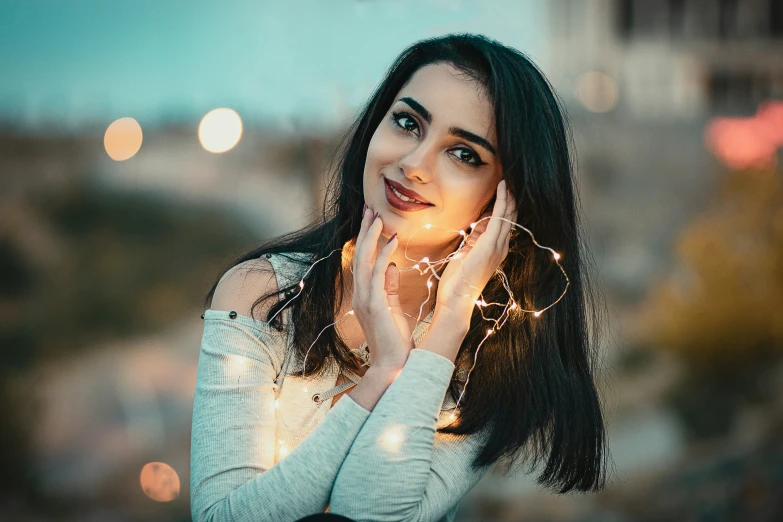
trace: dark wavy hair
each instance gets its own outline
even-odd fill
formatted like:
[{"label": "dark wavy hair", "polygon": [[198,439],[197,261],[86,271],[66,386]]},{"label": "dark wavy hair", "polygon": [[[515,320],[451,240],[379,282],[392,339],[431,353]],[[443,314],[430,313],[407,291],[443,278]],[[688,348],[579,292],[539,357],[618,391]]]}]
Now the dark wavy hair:
[{"label": "dark wavy hair", "polygon": [[[572,138],[563,103],[540,70],[523,53],[484,36],[472,34],[451,34],[416,42],[400,54],[344,136],[336,150],[337,166],[328,184],[323,210],[323,221],[274,239],[232,261],[216,280],[205,301],[208,307],[220,279],[231,267],[269,253],[306,252],[325,259],[313,267],[300,294],[299,281],[258,298],[252,309],[276,295],[279,300],[270,308],[268,318],[290,305],[294,350],[300,358],[323,328],[334,322],[344,296],[341,254],[329,255],[358,236],[364,199],[362,184],[369,141],[401,89],[421,66],[437,63],[449,63],[484,88],[494,104],[498,155],[505,179],[520,212],[518,222],[533,232],[537,242],[557,250],[571,283],[565,296],[538,318],[529,313],[511,315],[503,327],[485,341],[462,400],[458,421],[437,430],[444,433],[469,434],[488,428],[489,438],[472,465],[482,467],[505,457],[511,465],[523,454],[532,471],[544,458],[547,461],[536,482],[561,493],[604,489],[607,453],[605,423],[594,377],[604,302],[589,281],[591,262],[578,221]],[[558,299],[566,284],[550,253],[536,247],[524,231],[512,237],[508,254],[501,267],[517,300],[524,309],[541,309]],[[502,307],[476,308],[457,356],[449,391],[456,400],[465,383],[458,370],[470,367],[487,328],[481,314],[498,319]],[[341,366],[357,371],[361,363],[340,339],[334,327],[326,329],[308,355],[307,375],[319,374],[331,357]],[[507,302],[508,296],[499,277],[492,277],[481,294],[487,302]],[[282,331],[280,313],[271,324]]]}]

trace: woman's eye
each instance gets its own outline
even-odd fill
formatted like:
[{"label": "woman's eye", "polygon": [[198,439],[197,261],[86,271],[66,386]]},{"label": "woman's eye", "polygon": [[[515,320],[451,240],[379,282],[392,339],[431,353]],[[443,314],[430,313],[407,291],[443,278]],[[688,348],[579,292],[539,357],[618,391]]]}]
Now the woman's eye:
[{"label": "woman's eye", "polygon": [[[405,112],[392,112],[391,118],[393,125],[394,125],[400,128],[405,132],[414,132],[418,127],[417,121],[409,114]],[[458,151],[458,154],[452,154],[460,161],[471,167],[479,167],[485,164],[480,158],[481,157],[469,148],[463,147],[452,149]],[[461,153],[467,153],[464,155]]]},{"label": "woman's eye", "polygon": [[[469,165],[477,167],[485,164],[481,160],[479,156],[471,150],[467,148],[461,147],[463,148],[452,149],[459,153],[455,155],[459,160]],[[467,153],[467,155],[463,155],[460,153]],[[468,161],[472,158],[475,161]]]},{"label": "woman's eye", "polygon": [[[410,132],[416,129],[417,125],[416,121],[409,114],[402,112],[392,112],[392,120],[395,125],[401,128],[406,132]],[[400,124],[401,119],[404,123]],[[412,123],[412,127],[408,126]]]}]

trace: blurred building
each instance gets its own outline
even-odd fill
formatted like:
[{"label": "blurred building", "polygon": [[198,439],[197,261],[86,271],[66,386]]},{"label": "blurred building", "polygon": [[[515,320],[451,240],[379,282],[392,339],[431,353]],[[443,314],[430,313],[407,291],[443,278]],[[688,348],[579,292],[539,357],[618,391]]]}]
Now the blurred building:
[{"label": "blurred building", "polygon": [[704,118],[716,114],[751,114],[760,102],[767,98],[783,98],[783,3],[776,0],[555,0],[547,3],[549,10],[549,54],[546,67],[556,86],[563,91],[591,102],[583,75],[594,70],[613,78],[619,93],[616,110],[623,114],[644,119],[677,119]]},{"label": "blurred building", "polygon": [[783,96],[783,3],[773,0],[554,0],[545,3],[547,34],[544,38],[546,53],[539,64],[565,102],[574,124],[583,207],[589,210],[589,228],[604,280],[610,287],[612,298],[628,305],[637,301],[657,271],[665,269],[666,260],[663,256],[680,224],[700,208],[709,195],[721,166],[704,146],[704,128],[714,116],[752,115],[762,101]]}]

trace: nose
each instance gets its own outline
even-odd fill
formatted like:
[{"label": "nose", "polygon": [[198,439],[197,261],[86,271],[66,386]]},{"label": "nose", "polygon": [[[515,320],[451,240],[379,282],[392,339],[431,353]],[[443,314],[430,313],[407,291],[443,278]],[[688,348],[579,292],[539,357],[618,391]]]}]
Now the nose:
[{"label": "nose", "polygon": [[407,178],[417,180],[423,183],[429,182],[432,177],[432,155],[436,153],[435,147],[429,145],[425,142],[420,142],[401,158],[398,165]]}]

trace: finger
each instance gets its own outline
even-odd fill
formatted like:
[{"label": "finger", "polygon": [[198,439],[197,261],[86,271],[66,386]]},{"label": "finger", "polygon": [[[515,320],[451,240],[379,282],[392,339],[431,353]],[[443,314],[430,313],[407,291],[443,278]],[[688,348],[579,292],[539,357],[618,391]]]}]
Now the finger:
[{"label": "finger", "polygon": [[[505,180],[501,180],[497,188],[497,197],[493,208],[492,217],[495,218],[503,216],[506,210],[507,204],[507,193],[505,189]],[[503,221],[500,219],[490,219],[486,232],[488,236],[496,241],[500,234]]]},{"label": "finger", "polygon": [[508,244],[511,228],[512,230],[513,225],[512,223],[516,221],[515,215],[516,217],[515,200],[511,195],[510,191],[506,190],[507,194],[507,200],[506,211],[504,215],[505,220],[502,223],[500,235],[501,244],[500,247],[503,247]]},{"label": "finger", "polygon": [[366,232],[369,227],[373,214],[372,210],[368,206],[364,212],[359,232],[357,238],[356,245],[357,243],[357,249],[366,234]]},{"label": "finger", "polygon": [[372,289],[378,289],[385,288],[385,278],[388,264],[393,253],[396,249],[398,245],[398,237],[395,235],[392,240],[385,245],[379,253],[374,265],[372,275]]},{"label": "finger", "polygon": [[389,263],[390,256],[396,251],[398,244],[398,240],[396,236],[380,251],[376,265],[377,274],[374,274],[374,285],[384,289],[385,297],[385,302],[394,314],[403,314],[399,296],[400,282],[400,273],[396,265]]}]

